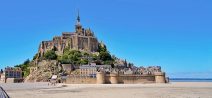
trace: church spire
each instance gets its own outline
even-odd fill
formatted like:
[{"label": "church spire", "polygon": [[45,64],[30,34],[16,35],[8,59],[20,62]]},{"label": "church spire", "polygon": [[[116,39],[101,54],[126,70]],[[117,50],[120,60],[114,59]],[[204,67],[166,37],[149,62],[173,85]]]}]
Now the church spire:
[{"label": "church spire", "polygon": [[79,10],[78,10],[77,23],[77,25],[80,25],[80,17]]},{"label": "church spire", "polygon": [[80,18],[79,11],[78,9],[77,22],[75,26],[76,33],[79,33],[77,34],[82,35],[81,33],[83,33],[83,29],[81,24],[80,23]]}]

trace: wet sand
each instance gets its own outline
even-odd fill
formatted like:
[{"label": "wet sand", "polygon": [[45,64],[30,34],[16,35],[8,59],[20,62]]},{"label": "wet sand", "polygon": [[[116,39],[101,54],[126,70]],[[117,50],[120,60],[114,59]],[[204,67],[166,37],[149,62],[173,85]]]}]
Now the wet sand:
[{"label": "wet sand", "polygon": [[49,87],[47,83],[32,83],[10,84],[0,84],[6,91],[11,98],[212,98],[212,82],[171,82],[173,83],[165,84],[106,84],[102,85],[96,84],[59,84],[56,86],[50,86]]}]

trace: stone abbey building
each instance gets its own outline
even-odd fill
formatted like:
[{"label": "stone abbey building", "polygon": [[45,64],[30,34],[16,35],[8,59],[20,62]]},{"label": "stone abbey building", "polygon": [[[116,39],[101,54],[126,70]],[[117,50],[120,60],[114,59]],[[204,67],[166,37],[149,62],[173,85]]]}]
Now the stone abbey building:
[{"label": "stone abbey building", "polygon": [[63,53],[63,50],[68,47],[71,49],[80,50],[90,52],[97,52],[99,43],[97,39],[94,35],[94,34],[89,27],[89,29],[84,29],[80,23],[80,17],[78,13],[77,22],[75,26],[75,31],[73,32],[64,32],[63,31],[62,36],[56,36],[50,41],[42,41],[39,47],[39,55],[41,56],[46,52],[49,50],[54,49],[56,49],[57,54],[59,54]]}]

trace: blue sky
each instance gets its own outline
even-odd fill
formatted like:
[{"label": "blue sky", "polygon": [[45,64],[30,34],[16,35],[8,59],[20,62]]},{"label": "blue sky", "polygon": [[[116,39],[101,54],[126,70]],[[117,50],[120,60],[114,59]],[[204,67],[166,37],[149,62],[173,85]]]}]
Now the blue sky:
[{"label": "blue sky", "polygon": [[28,58],[32,58],[34,54],[38,51],[38,46],[41,41],[46,40],[51,40],[53,36],[60,35],[64,31],[74,31],[74,25],[76,21],[77,9],[80,9],[81,22],[84,27],[90,27],[95,33],[99,40],[104,42],[107,46],[110,52],[120,58],[126,59],[131,62],[139,66],[160,65],[164,71],[166,71],[170,77],[199,77],[212,78],[212,58],[212,4],[212,0],[103,0],[27,0],[0,0],[0,68],[4,68],[6,66],[11,66],[21,63]]}]

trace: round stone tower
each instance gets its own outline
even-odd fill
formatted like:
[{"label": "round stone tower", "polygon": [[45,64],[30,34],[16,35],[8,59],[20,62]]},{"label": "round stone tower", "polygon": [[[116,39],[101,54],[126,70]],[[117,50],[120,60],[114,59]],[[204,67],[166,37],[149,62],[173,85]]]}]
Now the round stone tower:
[{"label": "round stone tower", "polygon": [[110,80],[111,84],[118,84],[118,74],[116,73],[111,73],[110,76]]},{"label": "round stone tower", "polygon": [[156,72],[154,73],[155,77],[155,82],[158,83],[165,83],[165,73],[163,72]]},{"label": "round stone tower", "polygon": [[99,84],[105,84],[105,73],[101,71],[100,72],[96,72],[96,80],[97,78],[96,83]]}]

